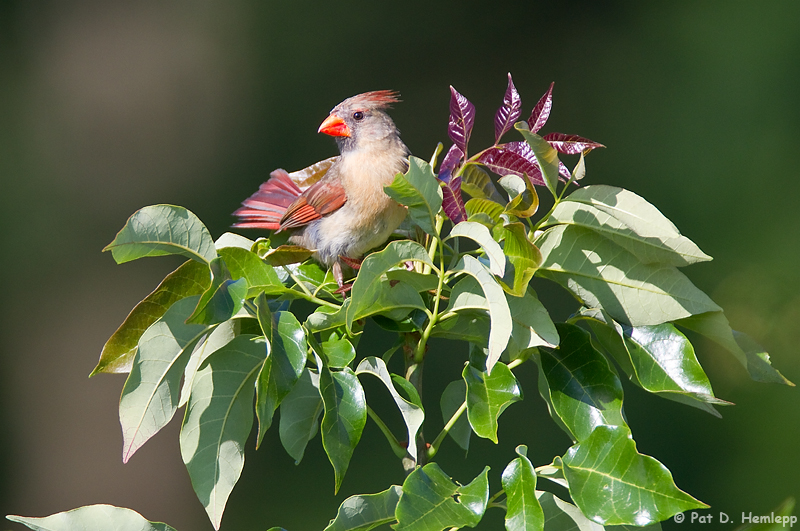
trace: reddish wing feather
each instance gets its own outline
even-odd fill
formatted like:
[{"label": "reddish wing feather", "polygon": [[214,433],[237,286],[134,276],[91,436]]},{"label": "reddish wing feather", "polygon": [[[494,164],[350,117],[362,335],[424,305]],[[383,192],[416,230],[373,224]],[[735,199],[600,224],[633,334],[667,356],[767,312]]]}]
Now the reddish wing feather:
[{"label": "reddish wing feather", "polygon": [[275,230],[279,228],[281,218],[286,210],[302,193],[299,187],[294,183],[285,170],[279,169],[271,172],[271,178],[260,186],[258,191],[243,202],[243,207],[233,213],[241,220],[232,226],[242,228],[256,228],[270,230]]},{"label": "reddish wing feather", "polygon": [[347,200],[344,189],[341,184],[330,179],[324,179],[313,185],[308,189],[288,207],[280,220],[280,229],[294,228],[305,225],[340,208]]}]

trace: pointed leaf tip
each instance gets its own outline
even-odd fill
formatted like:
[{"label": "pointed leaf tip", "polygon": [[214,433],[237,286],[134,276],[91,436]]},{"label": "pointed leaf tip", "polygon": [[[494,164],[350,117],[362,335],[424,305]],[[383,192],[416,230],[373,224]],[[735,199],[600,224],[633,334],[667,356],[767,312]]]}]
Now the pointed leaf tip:
[{"label": "pointed leaf tip", "polygon": [[504,97],[502,106],[497,111],[494,118],[495,132],[495,144],[497,144],[502,136],[513,127],[513,124],[518,120],[521,113],[521,99],[514,85],[510,72],[508,75],[508,85]]},{"label": "pointed leaf tip", "polygon": [[475,113],[475,107],[467,98],[462,95],[451,85],[450,115],[448,129],[448,134],[452,141],[465,153],[474,123]]},{"label": "pointed leaf tip", "polygon": [[545,94],[540,99],[535,106],[527,122],[531,132],[536,133],[545,125],[549,117],[552,107],[552,93],[554,85],[553,81]]}]

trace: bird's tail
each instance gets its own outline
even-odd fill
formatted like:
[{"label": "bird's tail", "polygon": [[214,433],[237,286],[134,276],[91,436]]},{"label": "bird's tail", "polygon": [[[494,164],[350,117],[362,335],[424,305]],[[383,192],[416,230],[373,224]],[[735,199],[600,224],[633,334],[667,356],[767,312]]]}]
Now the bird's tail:
[{"label": "bird's tail", "polygon": [[270,174],[270,179],[261,185],[258,191],[242,202],[243,206],[232,214],[240,219],[232,227],[274,230],[279,229],[281,220],[288,207],[301,195],[302,191],[285,170],[277,169]]}]

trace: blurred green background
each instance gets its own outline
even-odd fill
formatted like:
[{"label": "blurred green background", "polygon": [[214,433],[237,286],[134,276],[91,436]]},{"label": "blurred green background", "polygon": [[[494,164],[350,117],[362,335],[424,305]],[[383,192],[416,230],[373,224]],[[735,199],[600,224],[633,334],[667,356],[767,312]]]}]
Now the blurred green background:
[{"label": "blurred green background", "polygon": [[[473,147],[493,142],[492,119],[511,71],[523,100],[524,116],[554,80],[554,111],[545,130],[579,134],[607,145],[588,157],[587,182],[624,186],[649,199],[716,260],[684,270],[725,309],[734,327],[752,335],[769,349],[774,363],[789,379],[800,382],[800,300],[797,147],[800,136],[800,3],[795,1],[625,2],[308,2],[287,2],[0,2],[0,236],[2,243],[0,354],[0,512],[41,516],[96,502],[126,506],[183,531],[211,529],[179,456],[176,420],[123,466],[116,405],[124,377],[103,375],[87,380],[104,342],[131,309],[177,262],[166,257],[118,266],[101,250],[136,209],[154,203],[180,204],[194,211],[217,237],[231,225],[231,212],[277,167],[297,169],[335,153],[333,141],[314,132],[331,107],[346,97],[368,90],[399,89],[404,101],[391,112],[412,152],[425,159],[446,135],[450,83],[474,102],[478,110]],[[800,496],[800,393],[797,389],[753,383],[729,355],[700,340],[695,345],[719,397],[735,402],[719,419],[626,386],[626,410],[640,451],[661,459],[682,489],[738,519],[740,511],[766,514],[789,495]],[[281,450],[274,428],[259,452],[248,446],[247,467],[230,500],[223,530],[322,529],[348,494],[377,491],[402,480],[402,471],[370,422],[339,496],[334,497],[332,472],[316,438],[299,467]],[[509,408],[500,429],[500,445],[475,440],[468,459],[447,441],[439,461],[457,480],[468,481],[489,461],[495,485],[516,444],[527,443],[534,462],[541,465],[567,449],[569,442],[550,420],[537,394],[532,366],[520,370],[527,401]],[[430,395],[458,376],[465,348],[434,343],[428,369]],[[545,300],[568,301],[557,289],[536,284]],[[501,529],[502,514],[496,511],[480,528]],[[369,329],[362,346],[386,342]],[[572,307],[555,305],[552,313],[563,317]],[[438,424],[438,405],[429,404],[429,414]]]}]

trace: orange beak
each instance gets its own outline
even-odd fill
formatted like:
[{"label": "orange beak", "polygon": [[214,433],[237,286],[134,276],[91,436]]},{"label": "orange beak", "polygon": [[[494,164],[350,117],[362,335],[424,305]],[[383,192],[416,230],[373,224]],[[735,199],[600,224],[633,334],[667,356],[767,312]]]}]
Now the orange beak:
[{"label": "orange beak", "polygon": [[317,132],[327,134],[331,136],[349,137],[351,136],[350,129],[342,119],[334,114],[332,114],[327,117],[320,126]]}]

